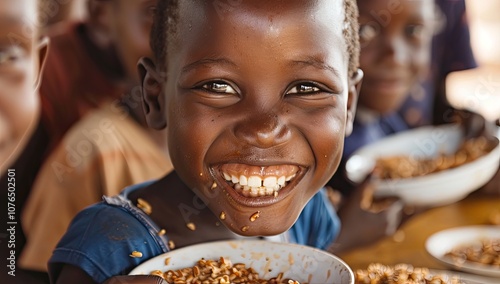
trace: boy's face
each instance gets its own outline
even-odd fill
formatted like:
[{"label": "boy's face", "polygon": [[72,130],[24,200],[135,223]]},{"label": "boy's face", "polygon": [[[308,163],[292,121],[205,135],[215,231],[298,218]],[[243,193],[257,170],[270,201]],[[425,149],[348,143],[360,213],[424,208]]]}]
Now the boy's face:
[{"label": "boy's face", "polygon": [[292,225],[307,202],[331,177],[337,168],[342,151],[348,112],[353,111],[355,98],[349,99],[348,66],[345,41],[342,32],[344,18],[342,1],[309,1],[299,0],[277,1],[258,0],[254,1],[241,1],[231,6],[214,6],[211,1],[183,1],[180,5],[174,47],[169,48],[167,71],[166,102],[159,101],[160,108],[166,106],[169,146],[172,160],[179,175],[204,201],[216,215],[223,214],[222,222],[233,231],[242,235],[272,235],[281,233]]},{"label": "boy's face", "polygon": [[1,0],[0,5],[0,170],[3,171],[17,156],[24,146],[30,135],[35,123],[38,113],[39,102],[36,90],[41,58],[40,52],[47,46],[40,43],[36,30],[36,6],[36,2],[32,0]]},{"label": "boy's face", "polygon": [[149,43],[150,31],[152,25],[156,0],[112,0],[111,6],[110,23],[110,36],[125,70],[127,77],[130,78],[132,84],[136,84],[140,81],[137,75],[137,63],[140,58],[144,56],[151,56],[151,51]]},{"label": "boy's face", "polygon": [[360,66],[365,75],[361,88],[359,100],[360,104],[381,113],[387,113],[397,110],[417,81],[425,72],[428,67],[432,34],[431,26],[433,11],[433,1],[429,0],[404,1],[382,0],[358,0],[360,28],[360,41],[361,45]]}]

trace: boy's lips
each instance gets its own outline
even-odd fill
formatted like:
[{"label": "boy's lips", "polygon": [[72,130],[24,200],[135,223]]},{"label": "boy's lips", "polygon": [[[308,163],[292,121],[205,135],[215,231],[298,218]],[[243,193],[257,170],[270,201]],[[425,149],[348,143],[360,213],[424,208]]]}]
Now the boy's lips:
[{"label": "boy's lips", "polygon": [[289,191],[287,186],[294,182],[300,174],[301,170],[300,166],[292,165],[254,166],[230,163],[221,165],[219,169],[219,175],[227,188],[230,188],[234,190],[227,190],[230,195],[238,202],[251,206],[264,206],[281,200]]}]

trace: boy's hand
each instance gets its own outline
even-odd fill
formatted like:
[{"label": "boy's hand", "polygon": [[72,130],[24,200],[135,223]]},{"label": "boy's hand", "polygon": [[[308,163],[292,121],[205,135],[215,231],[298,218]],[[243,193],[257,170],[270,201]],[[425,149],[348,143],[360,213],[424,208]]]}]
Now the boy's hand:
[{"label": "boy's hand", "polygon": [[339,236],[335,242],[331,247],[330,251],[336,253],[357,247],[367,245],[381,238],[395,233],[401,222],[403,213],[404,205],[402,201],[395,197],[375,200],[373,194],[374,189],[370,181],[372,176],[369,176],[364,182],[354,189],[353,194],[346,200],[342,204],[338,212],[342,225]]},{"label": "boy's hand", "polygon": [[464,133],[464,139],[468,139],[475,138],[480,136],[484,136],[486,131],[486,122],[484,118],[480,115],[470,111],[462,110],[460,111],[457,111],[458,121],[461,126]]},{"label": "boy's hand", "polygon": [[167,284],[167,282],[161,278],[157,276],[151,275],[136,275],[132,276],[116,276],[111,278],[104,283],[105,284]]}]

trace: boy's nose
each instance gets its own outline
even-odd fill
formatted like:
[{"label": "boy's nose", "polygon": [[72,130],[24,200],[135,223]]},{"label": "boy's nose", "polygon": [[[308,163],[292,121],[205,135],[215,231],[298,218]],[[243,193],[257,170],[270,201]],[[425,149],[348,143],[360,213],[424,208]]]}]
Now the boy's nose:
[{"label": "boy's nose", "polygon": [[280,120],[279,116],[274,113],[255,115],[239,123],[238,124],[235,129],[235,136],[251,145],[261,148],[267,148],[284,143],[286,141],[290,138],[291,134],[290,128]]},{"label": "boy's nose", "polygon": [[386,37],[383,41],[383,48],[380,50],[384,53],[382,55],[385,60],[389,61],[395,65],[404,65],[407,58],[407,49],[404,43],[400,38],[394,37]]}]

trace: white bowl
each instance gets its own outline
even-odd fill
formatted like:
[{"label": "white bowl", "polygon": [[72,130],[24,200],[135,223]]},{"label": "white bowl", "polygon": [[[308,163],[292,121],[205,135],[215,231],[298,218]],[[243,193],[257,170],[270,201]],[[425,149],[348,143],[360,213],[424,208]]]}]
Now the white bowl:
[{"label": "white bowl", "polygon": [[[485,156],[464,164],[458,167],[417,177],[397,179],[374,179],[375,196],[397,196],[408,204],[427,206],[438,206],[452,203],[462,199],[488,182],[499,169],[500,159],[500,146],[496,137],[497,146]],[[401,154],[417,159],[436,156],[440,153],[452,154],[457,150],[462,140],[461,129],[456,125],[445,125],[436,127],[432,126],[422,127],[392,135],[358,150],[349,158],[346,164],[347,177],[354,182],[361,182],[373,168],[378,157],[387,157]]]},{"label": "white bowl", "polygon": [[[272,242],[260,240],[232,240],[230,241],[219,241],[199,244],[177,249],[153,258],[143,263],[130,272],[130,275],[137,275],[150,274],[151,271],[158,270],[162,271],[173,270],[194,266],[201,258],[217,260],[221,257],[229,260],[233,263],[243,263],[259,272],[260,279],[269,279],[283,272],[285,278],[293,279],[303,283],[319,283],[354,284],[354,274],[348,265],[336,256],[315,248],[296,244]],[[164,264],[166,258],[170,258],[168,265]]]},{"label": "white bowl", "polygon": [[[459,265],[449,258],[445,257],[445,254],[458,246],[472,243],[476,243],[485,238],[490,239],[500,239],[500,226],[495,226],[481,225],[479,226],[469,226],[452,228],[438,232],[429,237],[426,241],[425,247],[429,254],[446,265],[452,268],[466,272],[493,277],[500,277],[500,273],[500,269],[494,267],[471,262],[466,262],[460,265]],[[499,281],[495,283],[500,283],[500,278],[496,280]]]}]

